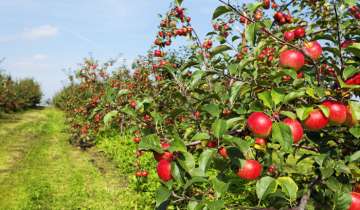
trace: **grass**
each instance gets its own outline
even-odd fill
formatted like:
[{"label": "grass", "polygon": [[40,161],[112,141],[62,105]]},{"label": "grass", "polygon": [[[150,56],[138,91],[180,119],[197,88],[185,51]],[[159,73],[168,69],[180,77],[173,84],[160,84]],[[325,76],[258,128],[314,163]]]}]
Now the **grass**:
[{"label": "grass", "polygon": [[124,209],[141,209],[135,201],[138,196],[128,185],[128,173],[114,167],[102,157],[88,152],[83,152],[74,148],[68,144],[68,135],[65,131],[64,118],[61,112],[54,109],[49,108],[42,110],[34,110],[23,113],[10,118],[0,120],[0,209]]}]

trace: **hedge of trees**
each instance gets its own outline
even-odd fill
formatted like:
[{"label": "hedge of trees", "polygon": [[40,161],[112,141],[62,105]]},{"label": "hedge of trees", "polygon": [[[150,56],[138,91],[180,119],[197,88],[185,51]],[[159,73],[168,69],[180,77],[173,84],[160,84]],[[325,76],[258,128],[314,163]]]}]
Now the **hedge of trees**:
[{"label": "hedge of trees", "polygon": [[14,80],[11,76],[0,72],[0,112],[8,112],[19,111],[37,106],[41,101],[42,96],[42,92],[39,83],[34,80],[29,78],[25,79]]}]

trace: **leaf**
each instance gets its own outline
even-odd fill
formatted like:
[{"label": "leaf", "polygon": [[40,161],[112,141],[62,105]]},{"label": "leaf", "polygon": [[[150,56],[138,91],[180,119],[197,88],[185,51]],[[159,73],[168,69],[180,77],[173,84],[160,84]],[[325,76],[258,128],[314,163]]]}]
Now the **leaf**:
[{"label": "leaf", "polygon": [[158,207],[163,203],[169,199],[171,192],[169,189],[162,185],[156,190],[155,195],[156,207]]},{"label": "leaf", "polygon": [[224,135],[227,129],[227,125],[225,120],[219,119],[215,121],[212,125],[212,131],[215,137],[220,138]]},{"label": "leaf", "polygon": [[352,201],[352,197],[351,197],[350,193],[342,192],[340,192],[335,194],[334,203],[335,204],[334,209],[344,210],[348,210]]},{"label": "leaf", "polygon": [[262,2],[256,2],[254,3],[250,3],[246,5],[246,6],[250,13],[254,13],[258,7],[262,6]]},{"label": "leaf", "polygon": [[213,56],[226,51],[231,49],[232,48],[226,45],[220,45],[216,47],[209,53]]},{"label": "leaf", "polygon": [[286,96],[282,93],[282,91],[276,89],[272,89],[271,92],[271,97],[274,104],[276,107],[279,104],[284,101],[284,97]]},{"label": "leaf", "polygon": [[296,111],[297,117],[302,121],[306,119],[307,119],[308,115],[309,117],[310,112],[314,111],[313,110],[313,107],[299,107],[301,108],[297,108]]},{"label": "leaf", "polygon": [[292,201],[296,200],[297,196],[298,187],[297,185],[291,177],[279,177],[277,180],[278,184],[281,186],[282,190]]},{"label": "leaf", "polygon": [[231,105],[232,107],[235,102],[238,96],[238,94],[241,88],[242,84],[242,82],[238,82],[240,81],[236,82],[232,85],[231,90],[230,98],[229,101]]},{"label": "leaf", "polygon": [[356,119],[356,121],[360,121],[360,102],[354,101],[350,101],[347,103],[349,103],[351,110],[353,119]]},{"label": "leaf", "polygon": [[258,97],[261,101],[262,99],[263,104],[267,107],[271,109],[272,108],[273,100],[272,102],[271,92],[269,91],[265,91],[260,93],[259,92]]},{"label": "leaf", "polygon": [[172,176],[176,181],[177,182],[182,185],[183,184],[183,180],[181,175],[180,170],[178,166],[174,160],[171,164],[171,172]]},{"label": "leaf", "polygon": [[330,113],[330,111],[328,107],[323,105],[318,105],[318,106],[323,113],[326,117],[329,117]]},{"label": "leaf", "polygon": [[215,200],[217,201],[208,201],[207,204],[208,202],[207,206],[209,210],[220,210],[224,208],[225,208],[225,204],[224,201],[220,200]]},{"label": "leaf", "polygon": [[201,153],[201,154],[199,158],[199,168],[203,173],[204,174],[205,174],[207,167],[211,158],[215,152],[215,150],[211,149],[207,149],[205,150]]},{"label": "leaf", "polygon": [[210,139],[210,135],[207,133],[198,133],[194,135],[191,140],[195,141],[200,140],[206,140]]},{"label": "leaf", "polygon": [[274,178],[267,176],[266,177],[262,177],[261,179],[257,181],[256,186],[256,193],[258,197],[259,201],[260,201],[268,195],[272,193],[275,193],[277,189],[277,185],[278,186],[276,181]]},{"label": "leaf", "polygon": [[277,142],[280,144],[283,151],[291,153],[290,152],[292,151],[293,137],[291,132],[290,127],[285,124],[281,122],[279,123],[274,123],[272,127],[272,141]]},{"label": "leaf", "polygon": [[202,108],[202,110],[206,111],[207,112],[213,116],[214,117],[219,117],[221,111],[220,110],[219,105],[213,104],[206,104],[208,105],[204,105]]},{"label": "leaf", "polygon": [[186,152],[187,150],[185,143],[182,141],[180,137],[176,134],[175,136],[174,134],[174,139],[171,143],[171,145],[168,150],[171,152]]},{"label": "leaf", "polygon": [[360,137],[360,126],[355,126],[351,128],[350,127],[349,131],[354,137],[359,139]]},{"label": "leaf", "polygon": [[360,72],[360,69],[358,69],[352,66],[348,66],[344,69],[343,74],[343,79],[346,80],[353,76],[354,75]]},{"label": "leaf", "polygon": [[215,177],[211,179],[212,184],[216,194],[216,197],[219,198],[224,194],[227,192],[229,185],[229,183],[226,183],[220,180],[216,177]]},{"label": "leaf", "polygon": [[160,145],[160,138],[155,134],[150,134],[152,135],[148,135],[142,138],[142,140],[140,141],[138,149],[141,150],[151,150],[155,151],[159,153],[162,153],[163,151]]},{"label": "leaf", "polygon": [[193,72],[190,85],[191,87],[195,87],[202,78],[204,74],[204,72],[200,70],[196,70],[198,71]]},{"label": "leaf", "polygon": [[357,56],[358,57],[360,57],[360,43],[354,43],[352,44],[345,49],[345,50],[350,52]]},{"label": "leaf", "polygon": [[193,184],[196,183],[208,183],[209,181],[209,180],[202,177],[195,177],[187,181],[185,185],[183,187],[185,190]]},{"label": "leaf", "polygon": [[135,117],[136,117],[136,113],[134,109],[132,109],[127,106],[123,108],[120,110],[120,111],[130,116]]},{"label": "leaf", "polygon": [[288,103],[291,102],[291,101],[301,97],[305,96],[305,92],[304,90],[300,90],[298,91],[294,91],[287,94],[284,99],[284,103]]},{"label": "leaf", "polygon": [[247,25],[245,30],[246,36],[247,41],[249,42],[251,46],[254,46],[255,44],[257,28],[257,23],[250,23],[252,24]]},{"label": "leaf", "polygon": [[345,0],[344,2],[350,7],[356,5],[356,1],[358,0]]},{"label": "leaf", "polygon": [[181,6],[181,5],[183,1],[184,0],[177,0],[175,1],[177,6]]},{"label": "leaf", "polygon": [[353,162],[359,160],[360,158],[360,150],[356,152],[350,156],[349,161],[349,162]]},{"label": "leaf", "polygon": [[182,152],[180,156],[177,159],[181,167],[190,174],[193,169],[195,168],[195,162],[194,158],[191,153],[187,152]]},{"label": "leaf", "polygon": [[290,111],[281,111],[280,114],[288,117],[292,119],[296,119],[296,114]]},{"label": "leaf", "polygon": [[105,125],[108,126],[112,120],[118,113],[118,111],[114,110],[110,112],[105,115],[103,120]]},{"label": "leaf", "polygon": [[231,75],[236,75],[238,72],[238,64],[231,64],[228,66],[228,70]]},{"label": "leaf", "polygon": [[220,6],[216,8],[213,14],[212,20],[213,18],[213,20],[224,14],[225,14],[231,11],[232,10],[228,7],[224,6]]},{"label": "leaf", "polygon": [[127,89],[123,89],[118,92],[118,96],[126,95],[127,94],[131,92]]}]

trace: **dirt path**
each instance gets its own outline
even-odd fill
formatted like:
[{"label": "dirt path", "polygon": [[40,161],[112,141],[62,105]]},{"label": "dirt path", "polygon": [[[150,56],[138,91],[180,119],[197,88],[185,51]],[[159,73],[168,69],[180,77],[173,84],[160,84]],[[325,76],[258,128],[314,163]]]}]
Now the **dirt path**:
[{"label": "dirt path", "polygon": [[0,120],[0,209],[127,209],[132,192],[127,188],[127,178],[120,174],[115,167],[100,154],[95,152],[83,152],[69,145],[67,141],[68,137],[64,130],[64,125],[62,113],[53,109],[27,111],[10,120]]}]

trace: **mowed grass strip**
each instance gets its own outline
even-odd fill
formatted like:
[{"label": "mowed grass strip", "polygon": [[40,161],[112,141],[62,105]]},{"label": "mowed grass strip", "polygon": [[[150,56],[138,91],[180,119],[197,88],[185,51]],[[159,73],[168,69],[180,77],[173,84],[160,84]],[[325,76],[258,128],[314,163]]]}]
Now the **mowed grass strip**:
[{"label": "mowed grass strip", "polygon": [[[98,165],[94,163],[94,157],[89,153],[80,151],[68,144],[68,135],[65,131],[64,115],[56,109],[48,109],[26,112],[17,116],[17,121],[7,122],[3,120],[0,129],[0,209],[134,209],[133,204],[132,195],[136,193],[129,189],[124,181],[124,176],[114,168],[104,166],[108,170],[113,170],[108,172],[100,170]],[[96,161],[100,163],[105,161]]]}]

